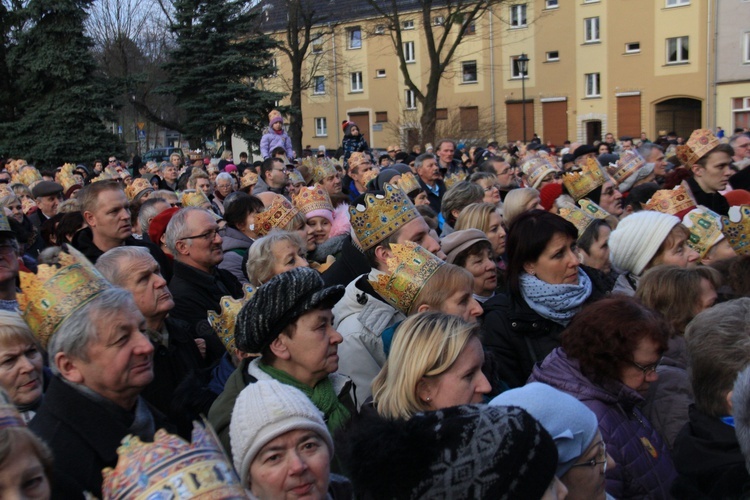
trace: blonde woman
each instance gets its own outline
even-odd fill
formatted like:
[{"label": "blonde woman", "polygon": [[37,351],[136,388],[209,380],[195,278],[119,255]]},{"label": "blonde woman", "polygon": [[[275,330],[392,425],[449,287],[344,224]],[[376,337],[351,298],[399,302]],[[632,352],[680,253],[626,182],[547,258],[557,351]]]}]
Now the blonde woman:
[{"label": "blonde woman", "polygon": [[492,252],[498,260],[505,252],[506,232],[504,226],[503,216],[497,206],[491,203],[476,203],[466,206],[460,213],[457,219],[455,229],[456,231],[468,229],[477,229],[485,233],[492,245]]},{"label": "blonde woman", "polygon": [[503,216],[506,224],[508,228],[516,218],[523,213],[535,209],[545,210],[541,204],[539,190],[532,188],[520,188],[511,190],[505,198],[503,208],[504,209]]},{"label": "blonde woman", "polygon": [[408,419],[419,412],[435,410],[466,404],[482,402],[484,395],[490,393],[491,387],[482,370],[484,356],[477,325],[468,323],[458,317],[438,312],[425,312],[409,317],[398,327],[388,359],[372,384],[373,404],[380,416],[391,419]]}]

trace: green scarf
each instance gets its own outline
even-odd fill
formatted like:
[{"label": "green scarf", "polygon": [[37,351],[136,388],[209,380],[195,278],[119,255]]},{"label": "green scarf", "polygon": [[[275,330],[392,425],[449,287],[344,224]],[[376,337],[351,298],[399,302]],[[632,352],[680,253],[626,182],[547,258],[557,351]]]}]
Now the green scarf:
[{"label": "green scarf", "polygon": [[270,366],[263,363],[258,363],[259,368],[273,378],[278,381],[296,388],[303,392],[323,414],[329,432],[333,435],[336,430],[344,426],[351,419],[351,412],[340,402],[329,377],[327,377],[321,381],[313,388],[300,382],[287,373]]}]

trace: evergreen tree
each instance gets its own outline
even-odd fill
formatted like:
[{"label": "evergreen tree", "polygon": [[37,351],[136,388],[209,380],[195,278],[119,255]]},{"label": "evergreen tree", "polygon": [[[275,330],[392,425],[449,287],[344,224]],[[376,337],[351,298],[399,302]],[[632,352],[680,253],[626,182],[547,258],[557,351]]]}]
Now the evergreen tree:
[{"label": "evergreen tree", "polygon": [[7,68],[17,88],[12,115],[0,117],[0,153],[24,158],[39,163],[46,161],[58,165],[65,161],[85,161],[119,152],[120,146],[117,137],[109,132],[105,123],[112,111],[113,94],[105,83],[95,75],[96,66],[90,50],[91,42],[84,33],[84,22],[92,0],[30,0],[23,12],[28,28],[19,33],[17,43],[9,48],[7,56]]},{"label": "evergreen tree", "polygon": [[259,32],[257,28],[258,11],[253,9],[250,0],[174,0],[175,20],[172,29],[177,38],[177,45],[171,53],[171,62],[166,65],[171,78],[161,91],[175,95],[177,105],[185,114],[184,131],[193,144],[215,137],[218,131],[224,143],[229,145],[233,134],[257,145],[267,123],[266,114],[282,95],[257,88],[253,82],[272,74],[271,49],[276,45],[271,38]]}]

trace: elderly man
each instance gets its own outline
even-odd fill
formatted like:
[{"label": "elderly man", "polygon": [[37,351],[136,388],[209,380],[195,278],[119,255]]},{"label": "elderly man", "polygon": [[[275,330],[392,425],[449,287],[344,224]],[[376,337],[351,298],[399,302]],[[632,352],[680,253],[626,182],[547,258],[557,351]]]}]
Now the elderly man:
[{"label": "elderly man", "polygon": [[436,213],[440,213],[441,209],[442,199],[445,193],[446,189],[442,179],[436,157],[428,152],[417,157],[415,161],[415,167],[419,183],[422,189],[427,195],[430,206]]},{"label": "elderly man", "polygon": [[729,141],[729,145],[733,148],[733,154],[732,158],[733,164],[733,168],[740,171],[730,178],[730,183],[733,189],[739,189],[750,190],[750,168],[746,168],[750,165],[750,134],[746,133],[740,133],[732,136]]},{"label": "elderly man", "polygon": [[[170,209],[170,204],[165,200],[161,198],[148,198],[141,206],[138,215],[138,221],[141,229],[142,241],[150,242],[151,241],[148,233],[151,223],[155,217],[164,211]],[[151,242],[158,245],[160,242]]]},{"label": "elderly man", "polygon": [[18,303],[16,299],[16,286],[19,270],[19,245],[14,232],[11,229],[8,219],[4,214],[0,213],[0,310],[11,311],[18,311]]},{"label": "elderly man", "polygon": [[208,366],[204,358],[206,353],[206,340],[199,338],[194,338],[188,323],[168,316],[175,304],[157,263],[144,247],[117,247],[107,252],[99,258],[96,267],[106,279],[116,286],[126,289],[133,294],[137,308],[145,318],[147,335],[154,348],[154,381],[143,390],[143,397],[176,424],[181,435],[190,436],[193,420],[207,412],[216,396],[207,388],[208,378],[204,371]]},{"label": "elderly man", "polygon": [[36,228],[40,228],[45,221],[57,214],[58,208],[63,199],[63,186],[55,182],[49,181],[41,181],[33,187],[32,194],[39,209],[27,217]]},{"label": "elderly man", "polygon": [[159,189],[162,189],[172,191],[176,191],[178,187],[179,167],[174,165],[174,163],[162,163],[159,168],[160,169],[159,174],[160,178],[159,183]]},{"label": "elderly man", "polygon": [[260,170],[260,175],[257,183],[253,189],[253,194],[256,195],[260,193],[271,191],[271,192],[282,195],[289,199],[289,195],[286,188],[288,180],[287,170],[283,160],[276,158],[268,158],[262,162]]},{"label": "elderly man", "polygon": [[653,172],[657,178],[657,182],[662,183],[666,174],[666,170],[667,162],[664,153],[664,149],[660,146],[654,143],[646,142],[640,145],[638,149],[639,154],[643,157],[646,163],[652,163],[654,166]]}]

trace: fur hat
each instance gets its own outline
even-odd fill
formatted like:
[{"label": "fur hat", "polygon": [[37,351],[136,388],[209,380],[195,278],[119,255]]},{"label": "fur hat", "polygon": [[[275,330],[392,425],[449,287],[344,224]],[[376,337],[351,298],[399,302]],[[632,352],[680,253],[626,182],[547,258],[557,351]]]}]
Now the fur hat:
[{"label": "fur hat", "polygon": [[637,276],[641,274],[646,266],[656,254],[672,228],[681,222],[676,216],[648,210],[644,210],[633,214],[623,219],[611,234],[609,240],[612,264],[619,270],[629,272]]}]

